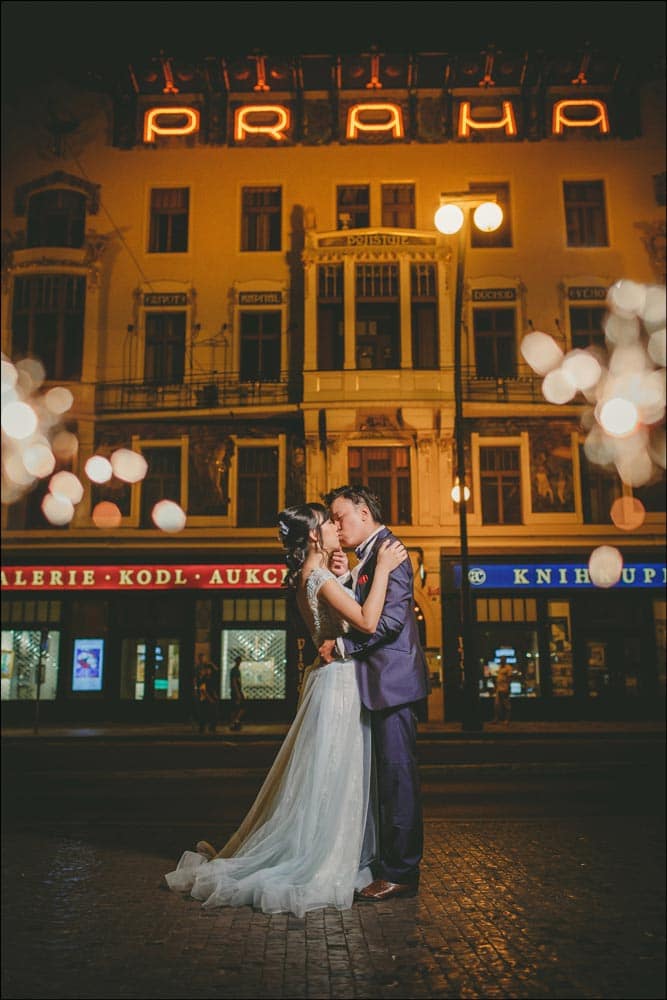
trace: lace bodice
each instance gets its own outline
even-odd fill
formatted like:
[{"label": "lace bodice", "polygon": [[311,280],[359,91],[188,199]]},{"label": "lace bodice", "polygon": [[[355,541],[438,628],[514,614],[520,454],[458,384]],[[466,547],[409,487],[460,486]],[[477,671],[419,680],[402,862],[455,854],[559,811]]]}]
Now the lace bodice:
[{"label": "lace bodice", "polygon": [[336,578],[332,572],[325,568],[316,568],[311,572],[306,581],[305,588],[305,597],[312,620],[312,629],[311,633],[314,644],[317,648],[324,639],[336,637],[347,631],[349,627],[348,623],[341,618],[328,602],[319,598],[319,592],[324,583],[332,580],[337,582]]}]

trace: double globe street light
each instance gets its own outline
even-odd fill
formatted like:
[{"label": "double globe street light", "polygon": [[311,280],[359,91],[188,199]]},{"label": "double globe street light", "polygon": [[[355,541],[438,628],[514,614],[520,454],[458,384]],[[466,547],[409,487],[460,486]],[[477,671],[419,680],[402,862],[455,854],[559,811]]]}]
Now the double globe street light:
[{"label": "double globe street light", "polygon": [[456,480],[451,496],[458,507],[460,538],[460,597],[461,661],[463,680],[462,727],[463,731],[480,731],[483,727],[479,694],[479,672],[475,649],[469,571],[469,555],[467,521],[467,507],[470,496],[465,467],[465,441],[463,411],[462,335],[463,325],[463,296],[466,252],[470,213],[475,227],[483,232],[494,232],[503,222],[503,212],[492,194],[483,196],[466,191],[441,194],[441,202],[434,219],[437,230],[447,236],[458,234],[457,261],[454,312],[454,379],[455,409],[454,434],[456,449]]}]

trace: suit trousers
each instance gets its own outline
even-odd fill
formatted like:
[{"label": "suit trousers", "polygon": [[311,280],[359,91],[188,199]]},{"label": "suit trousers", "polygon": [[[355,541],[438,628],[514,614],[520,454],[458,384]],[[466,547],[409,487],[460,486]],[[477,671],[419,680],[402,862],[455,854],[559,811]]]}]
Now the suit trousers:
[{"label": "suit trousers", "polygon": [[374,878],[393,882],[418,884],[419,879],[419,866],[423,852],[423,824],[420,782],[416,754],[416,719],[413,706],[409,704],[370,712],[371,718],[378,801],[378,857],[373,869]]}]

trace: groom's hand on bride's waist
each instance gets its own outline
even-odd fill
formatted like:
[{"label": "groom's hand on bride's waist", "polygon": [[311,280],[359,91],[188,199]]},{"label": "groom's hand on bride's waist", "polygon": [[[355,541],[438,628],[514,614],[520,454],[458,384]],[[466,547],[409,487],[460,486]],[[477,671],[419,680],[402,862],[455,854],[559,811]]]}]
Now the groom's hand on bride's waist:
[{"label": "groom's hand on bride's waist", "polygon": [[318,650],[321,660],[325,663],[329,663],[337,658],[336,641],[335,639],[328,639],[323,641]]}]

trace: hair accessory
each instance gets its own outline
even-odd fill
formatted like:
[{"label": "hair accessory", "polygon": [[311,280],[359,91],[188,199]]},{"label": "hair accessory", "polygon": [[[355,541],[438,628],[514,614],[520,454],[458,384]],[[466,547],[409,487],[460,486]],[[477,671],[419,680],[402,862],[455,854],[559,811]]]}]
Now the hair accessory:
[{"label": "hair accessory", "polygon": [[289,527],[287,523],[281,519],[279,519],[278,524],[279,531],[282,537],[285,538],[289,535]]}]

